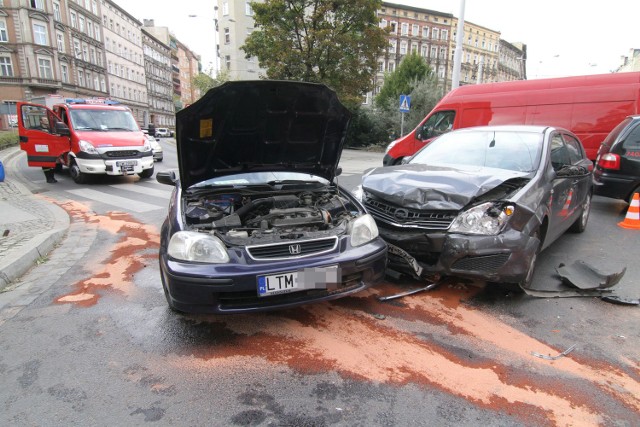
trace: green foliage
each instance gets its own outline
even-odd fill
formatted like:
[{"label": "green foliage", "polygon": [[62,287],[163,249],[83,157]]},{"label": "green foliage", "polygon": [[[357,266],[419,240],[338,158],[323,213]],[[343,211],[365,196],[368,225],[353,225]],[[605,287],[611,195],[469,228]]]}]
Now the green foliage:
[{"label": "green foliage", "polygon": [[415,53],[406,56],[394,71],[386,76],[383,87],[375,99],[376,104],[379,108],[388,109],[392,106],[398,103],[400,95],[406,95],[411,93],[418,83],[434,74],[432,70],[422,57]]},{"label": "green foliage", "polygon": [[345,143],[345,147],[354,148],[378,146],[383,147],[390,142],[389,137],[389,129],[392,125],[389,116],[367,108],[357,107],[352,112],[352,116],[346,138]]},{"label": "green foliage", "polygon": [[19,139],[18,135],[17,130],[12,130],[8,131],[4,131],[0,132],[0,150],[6,148],[13,146],[18,145]]},{"label": "green foliage", "polygon": [[252,3],[256,28],[246,40],[242,48],[248,57],[257,56],[261,67],[267,69],[267,77],[271,79],[294,80],[323,83],[333,88],[344,103],[353,107],[359,105],[364,94],[372,88],[372,82],[376,72],[377,60],[387,46],[386,31],[378,27],[377,11],[381,5],[381,0],[267,0],[263,3]]},{"label": "green foliage", "polygon": [[203,96],[207,91],[224,83],[229,80],[229,74],[227,70],[218,73],[215,78],[211,77],[211,69],[208,73],[200,73],[192,79],[192,84],[197,87],[200,91],[200,95]]}]

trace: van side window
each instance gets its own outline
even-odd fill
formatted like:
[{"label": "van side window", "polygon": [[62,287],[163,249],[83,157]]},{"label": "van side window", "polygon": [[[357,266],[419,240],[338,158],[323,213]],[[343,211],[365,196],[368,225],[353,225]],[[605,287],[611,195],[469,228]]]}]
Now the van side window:
[{"label": "van side window", "polygon": [[635,151],[640,150],[640,122],[638,122],[625,139],[623,143],[623,148],[627,150],[633,150]]},{"label": "van side window", "polygon": [[444,134],[452,129],[455,117],[455,111],[440,111],[429,117],[422,127],[418,130],[417,137],[422,140],[429,139]]},{"label": "van side window", "polygon": [[67,110],[61,109],[60,108],[59,115],[64,123],[65,123],[68,127],[69,123],[68,117],[66,111]]}]

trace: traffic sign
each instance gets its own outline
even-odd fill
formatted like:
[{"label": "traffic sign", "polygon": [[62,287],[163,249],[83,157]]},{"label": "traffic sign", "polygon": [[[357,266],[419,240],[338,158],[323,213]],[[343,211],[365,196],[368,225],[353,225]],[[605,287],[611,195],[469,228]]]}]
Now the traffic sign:
[{"label": "traffic sign", "polygon": [[408,112],[410,111],[410,107],[411,99],[409,95],[400,95],[400,112]]}]

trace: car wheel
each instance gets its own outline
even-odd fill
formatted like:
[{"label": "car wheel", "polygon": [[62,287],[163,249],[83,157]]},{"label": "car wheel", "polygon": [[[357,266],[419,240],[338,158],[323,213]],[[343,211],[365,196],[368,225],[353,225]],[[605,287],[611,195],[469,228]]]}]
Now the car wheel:
[{"label": "car wheel", "polygon": [[138,174],[141,179],[145,179],[149,178],[153,175],[154,171],[154,167],[152,166],[151,168],[143,170],[142,172]]},{"label": "car wheel", "polygon": [[81,172],[81,171],[75,160],[73,160],[70,166],[69,171],[70,175],[75,183],[80,184],[86,184],[88,181],[88,175],[85,173]]},{"label": "car wheel", "polygon": [[590,213],[591,201],[592,195],[588,194],[583,203],[581,210],[580,216],[576,220],[571,226],[569,230],[575,233],[581,233],[585,231]]}]

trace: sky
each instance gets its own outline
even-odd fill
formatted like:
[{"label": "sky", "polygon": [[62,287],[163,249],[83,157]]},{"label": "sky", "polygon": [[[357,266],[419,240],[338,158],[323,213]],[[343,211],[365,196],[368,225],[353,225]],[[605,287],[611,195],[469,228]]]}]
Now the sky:
[{"label": "sky", "polygon": [[[631,49],[640,49],[640,27],[637,22],[640,15],[640,0],[608,0],[602,3],[588,0],[465,0],[464,19],[501,33],[501,38],[512,43],[521,42],[526,44],[528,53],[527,74],[528,79],[606,73],[617,69],[621,64],[621,56],[628,56]],[[204,70],[212,68],[215,60],[214,0],[138,0],[132,1],[116,0],[114,1],[139,20],[154,19],[156,26],[168,26],[178,39],[200,56]],[[449,13],[460,17],[461,0],[395,0],[390,3],[402,4]]]}]

